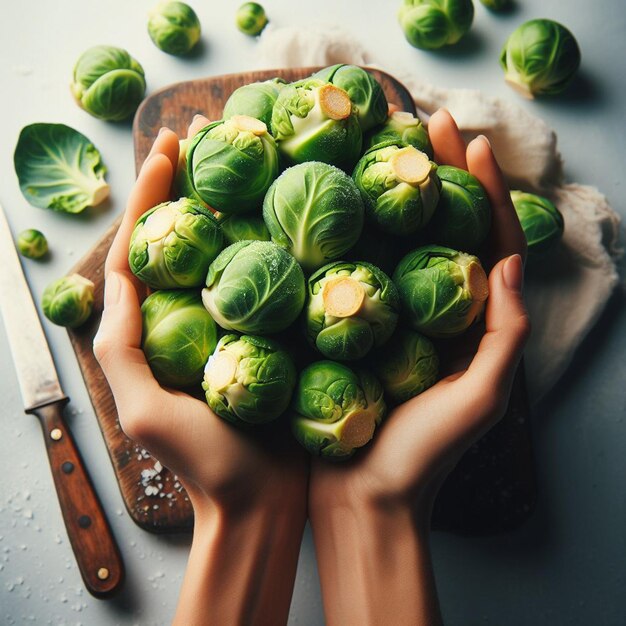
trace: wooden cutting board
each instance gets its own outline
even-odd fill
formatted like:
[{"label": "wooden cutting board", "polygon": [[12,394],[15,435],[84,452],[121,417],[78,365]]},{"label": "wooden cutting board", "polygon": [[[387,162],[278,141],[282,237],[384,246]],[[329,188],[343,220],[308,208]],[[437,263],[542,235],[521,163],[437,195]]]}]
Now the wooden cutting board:
[{"label": "wooden cutting board", "polygon": [[[526,398],[522,381],[518,378],[509,410],[501,423],[469,451],[448,480],[437,501],[433,525],[438,528],[466,534],[494,533],[519,525],[532,511],[535,499],[532,456]],[[100,322],[103,298],[103,266],[109,248],[120,222],[119,217],[96,245],[73,269],[95,283],[94,313],[87,324],[68,331],[107,447],[126,507],[132,519],[144,529],[156,533],[190,531],[193,526],[193,513],[188,497],[176,477],[147,452],[126,437],[120,427],[114,401],[104,376],[93,355],[92,342]],[[269,71],[259,71],[212,77],[174,84],[150,95],[138,109],[133,126],[136,171],[140,168],[160,128],[165,125],[184,137],[189,123],[195,114],[200,113],[211,119],[220,119],[224,104],[234,89],[245,84],[278,76],[290,81],[308,76],[319,68],[300,68]],[[414,103],[408,91],[390,75],[377,70],[371,70],[382,85],[389,101],[415,114]]]}]

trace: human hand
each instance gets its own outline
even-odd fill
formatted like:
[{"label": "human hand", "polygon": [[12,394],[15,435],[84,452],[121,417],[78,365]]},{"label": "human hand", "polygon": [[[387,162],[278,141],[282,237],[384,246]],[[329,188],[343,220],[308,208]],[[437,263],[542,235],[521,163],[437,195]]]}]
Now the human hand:
[{"label": "human hand", "polygon": [[[484,326],[478,325],[453,342],[455,347],[441,357],[444,376],[436,385],[391,411],[368,446],[357,453],[350,461],[342,464],[316,459],[312,465],[309,493],[309,512],[314,534],[328,623],[377,623],[392,610],[395,624],[433,624],[439,621],[435,590],[428,554],[427,536],[433,502],[440,486],[465,451],[503,416],[508,402],[513,378],[529,333],[529,323],[522,297],[523,266],[526,244],[504,180],[487,140],[480,136],[466,146],[449,112],[440,110],[431,117],[428,127],[436,162],[466,169],[480,180],[488,195],[492,206],[492,225],[486,247],[489,257],[484,259],[490,279]],[[362,573],[349,575],[347,566],[362,567]]]},{"label": "human hand", "polygon": [[[257,623],[261,616],[270,623],[286,621],[301,536],[305,520],[308,467],[305,456],[278,428],[266,427],[266,436],[252,437],[238,430],[215,415],[205,402],[177,390],[162,388],[152,374],[141,348],[142,323],[140,303],[146,289],[131,272],[128,263],[129,240],[136,220],[147,210],[168,199],[178,158],[179,142],[176,133],[164,128],[160,132],[142,168],[130,196],[122,222],[106,260],[104,308],[100,328],[94,342],[94,351],[112,390],[122,428],[128,436],[150,451],[161,463],[177,474],[189,495],[195,514],[194,542],[177,615],[180,623]],[[208,119],[197,116],[190,128],[190,137],[208,123]],[[202,602],[210,602],[210,614],[204,614]],[[274,543],[272,554],[265,554],[269,542]]]}]

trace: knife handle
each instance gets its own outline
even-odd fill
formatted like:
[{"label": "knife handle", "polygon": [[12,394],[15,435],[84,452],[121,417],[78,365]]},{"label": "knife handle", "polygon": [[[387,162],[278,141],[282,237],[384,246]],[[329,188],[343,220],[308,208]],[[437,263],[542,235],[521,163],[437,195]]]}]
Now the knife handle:
[{"label": "knife handle", "polygon": [[63,410],[69,399],[65,398],[27,411],[38,416],[42,424],[46,446],[56,489],[68,536],[83,580],[88,591],[96,597],[107,597],[118,589],[124,579],[124,568],[119,549],[116,543],[102,507],[70,431],[64,421]]}]

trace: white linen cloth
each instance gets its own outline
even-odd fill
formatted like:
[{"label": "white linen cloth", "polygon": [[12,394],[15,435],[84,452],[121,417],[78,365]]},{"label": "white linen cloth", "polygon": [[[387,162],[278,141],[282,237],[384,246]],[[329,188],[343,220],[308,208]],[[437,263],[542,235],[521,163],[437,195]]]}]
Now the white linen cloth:
[{"label": "white linen cloth", "polygon": [[[551,254],[549,263],[542,263],[541,268],[530,267],[526,277],[525,293],[532,324],[532,333],[525,352],[526,376],[531,403],[535,403],[551,389],[570,363],[576,349],[599,317],[618,281],[616,262],[621,253],[618,242],[620,218],[597,189],[590,186],[564,182],[556,135],[543,121],[512,102],[483,95],[478,90],[438,88],[403,72],[397,73],[391,68],[380,68],[397,78],[409,89],[418,109],[428,115],[443,106],[449,110],[467,140],[479,134],[487,135],[511,187],[538,193],[551,199],[564,215],[565,229],[561,245]],[[257,60],[260,68],[327,66],[338,63],[376,66],[361,44],[348,33],[333,26],[313,27],[306,30],[293,27],[273,28],[270,24],[261,35]]]}]

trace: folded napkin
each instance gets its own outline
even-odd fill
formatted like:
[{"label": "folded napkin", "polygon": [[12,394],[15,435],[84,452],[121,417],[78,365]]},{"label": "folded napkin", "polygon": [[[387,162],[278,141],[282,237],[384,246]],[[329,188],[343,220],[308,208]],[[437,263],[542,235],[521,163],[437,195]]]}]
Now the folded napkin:
[{"label": "folded napkin", "polygon": [[[564,182],[562,162],[555,133],[541,120],[514,103],[500,98],[488,97],[474,89],[444,89],[422,82],[409,73],[381,67],[408,87],[419,111],[426,117],[440,107],[448,108],[467,141],[480,133],[487,136],[511,187],[537,193],[551,199],[564,215],[565,229],[562,241],[550,255],[549,261],[533,267],[532,262],[527,271],[525,293],[532,324],[532,333],[525,352],[526,375],[530,402],[535,403],[551,389],[566,369],[580,343],[599,317],[618,281],[616,262],[621,254],[618,242],[620,218],[597,189],[590,186]],[[303,29],[294,27],[274,28],[270,25],[260,38],[257,62],[260,68],[324,66],[340,63],[377,66],[362,45],[348,33],[334,26]]]}]

